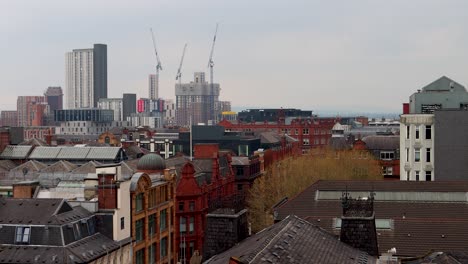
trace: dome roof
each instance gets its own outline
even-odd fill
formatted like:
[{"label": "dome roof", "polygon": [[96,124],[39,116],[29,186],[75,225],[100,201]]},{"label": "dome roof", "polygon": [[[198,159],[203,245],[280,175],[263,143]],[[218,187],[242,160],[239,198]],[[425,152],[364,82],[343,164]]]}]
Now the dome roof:
[{"label": "dome roof", "polygon": [[165,169],[166,167],[165,161],[160,155],[153,153],[149,153],[140,158],[140,159],[137,165],[137,170],[152,171],[161,171]]}]

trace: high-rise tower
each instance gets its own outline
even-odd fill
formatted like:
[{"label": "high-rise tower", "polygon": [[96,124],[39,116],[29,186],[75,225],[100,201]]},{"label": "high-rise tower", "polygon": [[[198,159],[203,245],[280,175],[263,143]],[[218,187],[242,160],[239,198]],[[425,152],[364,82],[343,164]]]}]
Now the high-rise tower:
[{"label": "high-rise tower", "polygon": [[66,90],[67,106],[69,109],[84,108],[90,108],[97,107],[97,103],[100,98],[107,98],[107,45],[103,44],[94,44],[93,49],[76,49],[71,52],[66,53]]},{"label": "high-rise tower", "polygon": [[157,100],[159,95],[158,78],[157,74],[149,74],[149,79],[148,77],[149,85],[149,99],[153,100]]}]

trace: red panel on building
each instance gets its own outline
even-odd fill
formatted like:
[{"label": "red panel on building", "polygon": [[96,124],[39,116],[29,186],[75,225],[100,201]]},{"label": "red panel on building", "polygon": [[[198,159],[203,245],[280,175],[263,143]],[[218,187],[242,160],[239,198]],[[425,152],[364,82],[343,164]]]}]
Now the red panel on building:
[{"label": "red panel on building", "polygon": [[403,114],[409,114],[409,103],[403,103]]},{"label": "red panel on building", "polygon": [[145,101],[141,99],[140,99],[138,100],[137,101],[137,111],[140,113],[145,112]]}]

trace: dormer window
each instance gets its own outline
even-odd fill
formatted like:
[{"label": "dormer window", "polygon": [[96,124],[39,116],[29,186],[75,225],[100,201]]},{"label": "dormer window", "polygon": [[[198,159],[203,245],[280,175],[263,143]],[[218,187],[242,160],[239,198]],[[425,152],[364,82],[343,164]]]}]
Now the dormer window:
[{"label": "dormer window", "polygon": [[30,241],[31,227],[27,226],[19,226],[16,228],[16,232],[15,243],[18,244],[29,244]]}]

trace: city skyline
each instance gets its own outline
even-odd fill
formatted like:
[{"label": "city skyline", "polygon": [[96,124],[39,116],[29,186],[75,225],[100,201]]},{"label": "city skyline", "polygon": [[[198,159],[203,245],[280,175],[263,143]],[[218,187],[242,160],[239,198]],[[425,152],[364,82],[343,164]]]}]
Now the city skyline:
[{"label": "city skyline", "polygon": [[222,90],[220,100],[231,100],[233,106],[252,107],[289,107],[302,109],[371,112],[400,111],[401,103],[409,101],[408,95],[444,75],[466,86],[468,82],[464,69],[468,66],[468,52],[463,48],[468,44],[467,31],[463,26],[468,22],[468,18],[464,13],[468,4],[462,1],[394,1],[390,3],[382,1],[365,1],[350,3],[325,3],[317,1],[297,1],[282,3],[238,1],[234,3],[209,1],[172,3],[168,1],[154,3],[145,1],[130,5],[120,2],[101,2],[85,12],[79,7],[72,9],[65,3],[54,1],[33,3],[25,2],[0,3],[0,31],[7,41],[0,43],[1,50],[8,50],[0,65],[0,69],[4,74],[0,80],[0,87],[5,94],[0,100],[0,110],[14,110],[17,96],[40,95],[50,86],[65,86],[65,68],[63,56],[67,51],[100,43],[108,45],[108,97],[121,97],[123,93],[137,93],[137,97],[148,97],[148,75],[155,72],[156,63],[149,28],[153,27],[163,68],[160,74],[160,97],[175,99],[175,77],[184,43],[189,43],[182,71],[182,83],[189,82],[194,72],[201,71],[208,73],[207,63],[216,22],[220,23],[214,55],[214,82],[219,83]]}]

